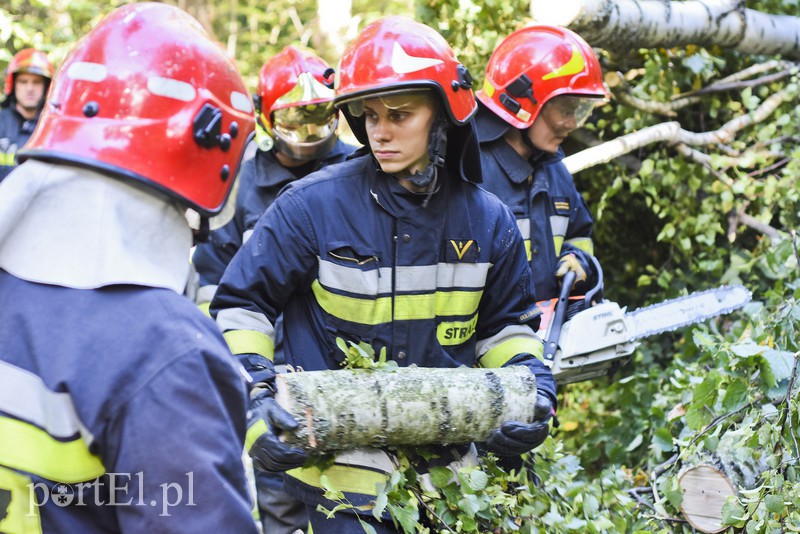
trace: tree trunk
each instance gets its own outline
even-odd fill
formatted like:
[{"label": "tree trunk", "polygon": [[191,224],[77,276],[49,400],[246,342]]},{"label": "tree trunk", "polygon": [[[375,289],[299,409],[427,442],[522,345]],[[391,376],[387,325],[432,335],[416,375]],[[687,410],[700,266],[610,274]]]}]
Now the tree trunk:
[{"label": "tree trunk", "polygon": [[716,533],[728,528],[722,525],[722,509],[727,497],[738,495],[739,489],[751,489],[757,486],[761,474],[768,468],[766,457],[738,443],[738,436],[730,433],[723,436],[716,451],[712,453],[702,453],[686,464],[678,474],[678,483],[683,495],[681,511],[685,518],[696,530],[706,533]]},{"label": "tree trunk", "polygon": [[299,423],[299,430],[283,436],[286,442],[313,452],[341,451],[365,446],[447,444],[483,441],[505,421],[533,422],[536,393],[535,378],[525,366],[511,366],[500,369],[449,368],[445,369],[410,367],[391,371],[351,370],[318,371],[280,374],[276,377],[276,399]]},{"label": "tree trunk", "polygon": [[680,2],[674,1],[643,0],[531,0],[531,13],[534,19],[540,22],[565,26],[577,32],[592,45],[610,50],[622,52],[639,48],[672,47],[694,44],[704,46],[717,45],[726,48],[733,48],[748,54],[779,54],[790,59],[800,59],[800,18],[786,15],[772,15],[745,8],[744,0],[701,0]]}]

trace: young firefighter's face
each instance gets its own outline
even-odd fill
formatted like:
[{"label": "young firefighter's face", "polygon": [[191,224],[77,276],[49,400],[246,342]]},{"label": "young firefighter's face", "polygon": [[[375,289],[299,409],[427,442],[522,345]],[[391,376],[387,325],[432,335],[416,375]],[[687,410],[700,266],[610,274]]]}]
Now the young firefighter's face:
[{"label": "young firefighter's face", "polygon": [[430,130],[436,115],[436,102],[430,92],[415,92],[379,97],[365,100],[363,104],[364,108],[365,124],[371,150],[384,172],[392,174],[399,178],[406,178],[425,168],[429,162],[428,148]]},{"label": "young firefighter's face", "polygon": [[588,98],[566,95],[559,95],[548,101],[544,106],[531,127],[527,131],[530,140],[533,145],[544,152],[555,153],[561,144],[571,132],[581,127],[588,119],[599,100]]}]

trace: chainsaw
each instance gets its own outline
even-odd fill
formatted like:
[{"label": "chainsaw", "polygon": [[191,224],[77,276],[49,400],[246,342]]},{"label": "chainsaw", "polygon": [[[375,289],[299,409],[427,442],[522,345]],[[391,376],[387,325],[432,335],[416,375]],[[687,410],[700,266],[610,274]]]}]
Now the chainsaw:
[{"label": "chainsaw", "polygon": [[598,274],[598,283],[582,297],[569,297],[575,274],[569,271],[563,280],[561,293],[557,299],[538,303],[543,312],[539,333],[544,338],[544,361],[551,369],[557,383],[563,385],[610,375],[623,364],[627,363],[643,338],[671,331],[737,310],[749,302],[752,297],[751,292],[741,285],[723,286],[686,295],[627,312],[625,307],[602,297],[603,277],[599,262],[593,258]]}]

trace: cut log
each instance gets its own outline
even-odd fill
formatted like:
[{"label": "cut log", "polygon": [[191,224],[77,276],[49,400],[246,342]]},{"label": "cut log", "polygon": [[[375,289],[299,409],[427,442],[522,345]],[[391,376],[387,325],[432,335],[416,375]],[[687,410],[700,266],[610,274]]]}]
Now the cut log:
[{"label": "cut log", "polygon": [[499,369],[452,368],[448,369],[411,367],[389,371],[355,370],[316,371],[280,374],[276,378],[276,401],[299,422],[298,431],[281,436],[287,443],[315,453],[342,451],[364,446],[447,444],[483,441],[505,421],[533,422],[536,393],[535,379],[526,366],[515,366]]},{"label": "cut log", "polygon": [[722,509],[728,496],[737,496],[740,489],[752,489],[757,485],[761,474],[768,468],[766,457],[738,443],[738,439],[732,431],[721,438],[716,451],[712,453],[706,452],[696,456],[682,468],[678,475],[678,483],[683,495],[681,511],[689,524],[701,533],[716,533],[727,529],[722,523]]}]

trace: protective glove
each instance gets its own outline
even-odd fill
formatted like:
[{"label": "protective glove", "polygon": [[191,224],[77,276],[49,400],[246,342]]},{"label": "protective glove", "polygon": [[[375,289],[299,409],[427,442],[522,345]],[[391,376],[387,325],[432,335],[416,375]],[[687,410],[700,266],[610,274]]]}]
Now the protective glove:
[{"label": "protective glove", "polygon": [[588,276],[587,274],[588,266],[582,258],[579,258],[575,253],[570,252],[563,255],[559,258],[556,268],[555,273],[556,278],[561,279],[569,272],[571,271],[575,273],[575,278],[572,287],[573,289],[587,280]]},{"label": "protective glove", "polygon": [[545,394],[538,392],[534,412],[534,422],[527,424],[515,421],[504,422],[501,427],[492,434],[486,443],[488,449],[503,457],[519,456],[536,448],[543,443],[549,434],[549,423],[554,414],[552,400]]},{"label": "protective glove", "polygon": [[284,471],[302,466],[308,457],[302,449],[292,447],[279,440],[280,431],[293,431],[298,428],[298,424],[291,415],[278,404],[274,397],[275,389],[274,382],[276,373],[271,361],[257,354],[245,354],[238,357],[240,361],[253,380],[250,386],[250,403],[248,411],[248,439],[254,433],[258,434],[248,452],[253,460],[254,467],[264,471]]},{"label": "protective glove", "polygon": [[248,434],[258,430],[251,430],[256,424],[261,433],[255,440],[249,450],[255,468],[265,471],[279,472],[302,466],[308,458],[307,453],[301,449],[289,446],[280,440],[278,434],[281,430],[295,431],[299,425],[290,414],[280,406],[274,398],[274,391],[268,388],[260,388],[253,389],[248,414]]}]

